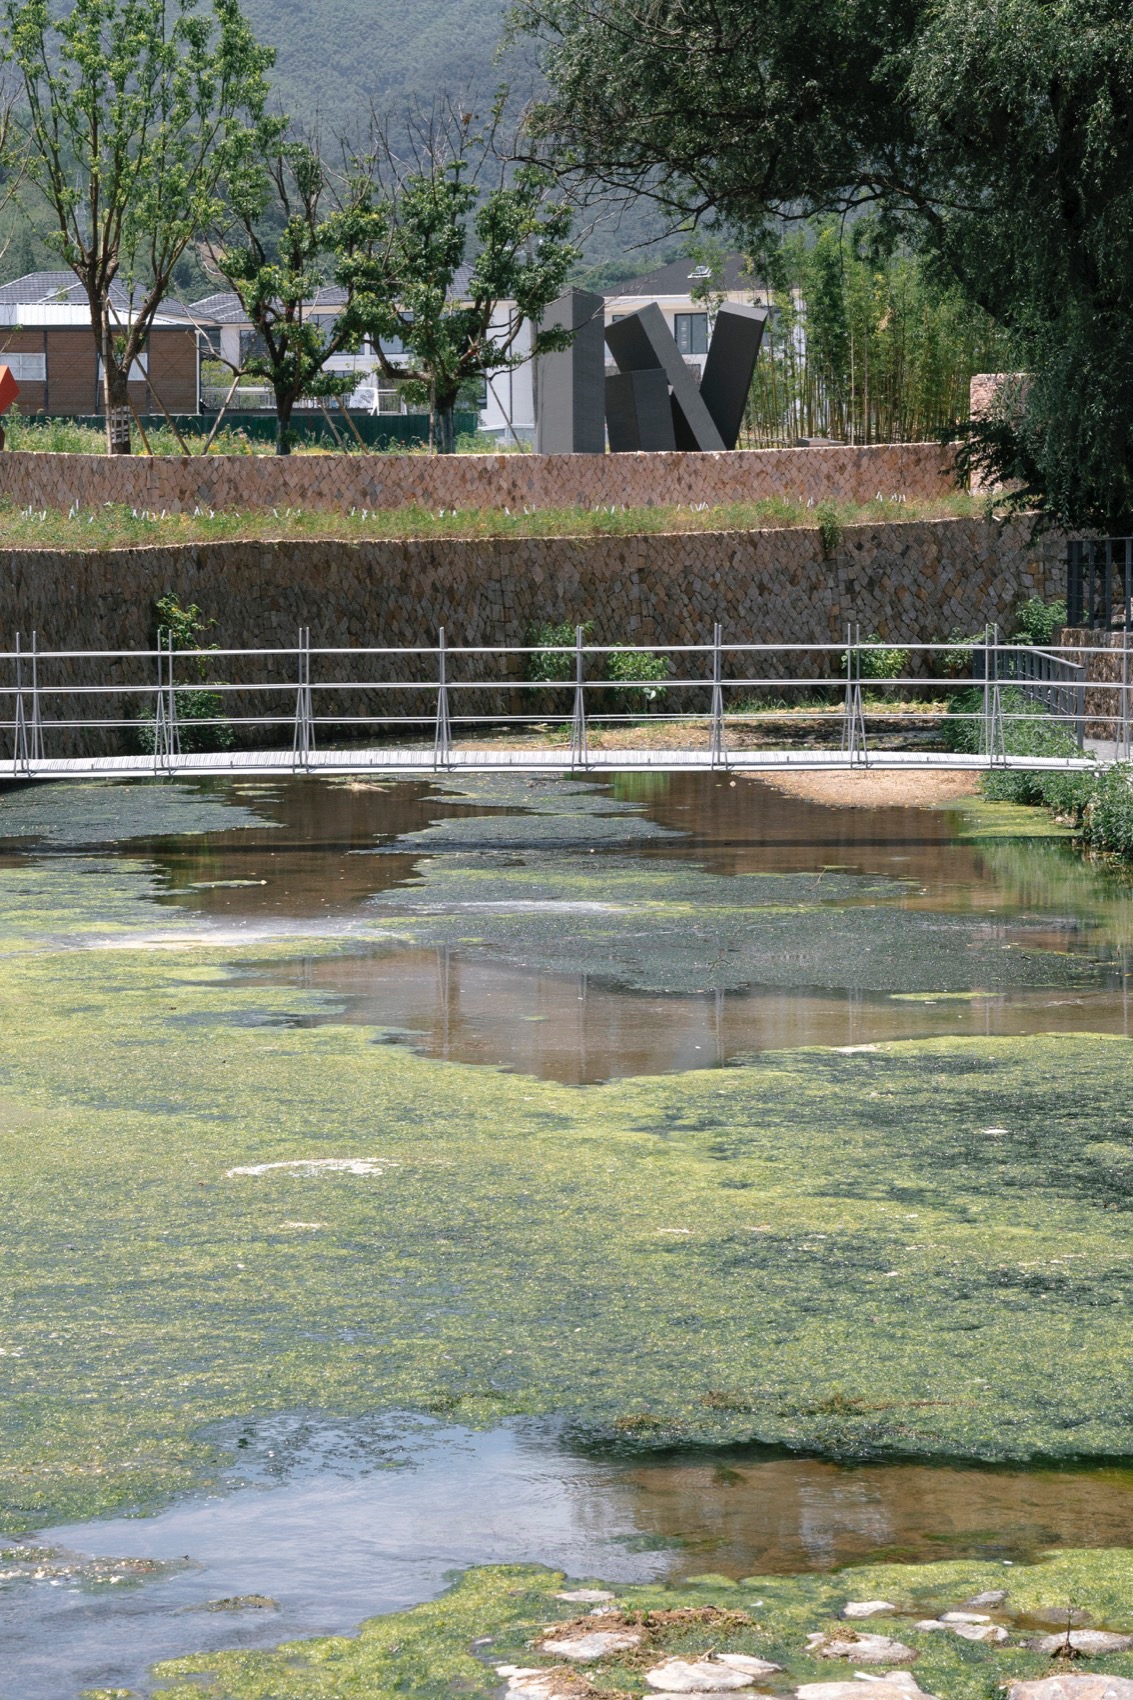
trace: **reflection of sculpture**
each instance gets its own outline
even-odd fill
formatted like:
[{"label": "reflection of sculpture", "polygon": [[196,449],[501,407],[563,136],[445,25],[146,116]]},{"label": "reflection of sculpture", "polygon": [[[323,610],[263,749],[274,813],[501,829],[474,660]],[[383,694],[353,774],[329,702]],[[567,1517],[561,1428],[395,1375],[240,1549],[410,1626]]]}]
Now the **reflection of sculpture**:
[{"label": "reflection of sculpture", "polygon": [[605,302],[601,296],[573,288],[550,305],[541,322],[541,329],[563,327],[575,332],[569,349],[541,355],[537,360],[535,449],[538,454],[603,453],[605,448],[604,400],[605,358],[603,331]]},{"label": "reflection of sculpture", "polygon": [[[680,353],[659,307],[654,303],[608,326],[605,340],[619,368],[619,374],[608,379],[606,397],[610,447],[613,452],[668,448],[706,452],[735,447],[767,315],[764,310],[726,302],[719,309],[700,388]],[[671,417],[671,434],[666,420],[662,381]]]}]

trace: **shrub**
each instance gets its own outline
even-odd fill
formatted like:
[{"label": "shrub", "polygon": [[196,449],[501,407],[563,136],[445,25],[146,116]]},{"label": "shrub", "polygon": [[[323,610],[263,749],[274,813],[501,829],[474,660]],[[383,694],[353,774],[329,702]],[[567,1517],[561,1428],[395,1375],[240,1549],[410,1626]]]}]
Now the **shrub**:
[{"label": "shrub", "polygon": [[[879,681],[896,678],[906,674],[910,660],[910,650],[892,645],[875,648],[860,648],[856,653],[856,664],[860,669],[861,680]],[[841,671],[845,676],[850,665],[851,651],[845,651],[841,658]],[[862,642],[866,645],[880,645],[882,641],[877,633],[870,633]]]},{"label": "shrub", "polygon": [[825,501],[818,505],[815,511],[818,527],[822,552],[825,559],[830,559],[836,552],[842,536],[842,528],[837,507],[833,502]]},{"label": "shrub", "polygon": [[1065,600],[1056,600],[1046,604],[1040,597],[1031,597],[1017,612],[1017,628],[1010,641],[1020,642],[1037,647],[1050,646],[1058,628],[1066,624],[1067,606]]},{"label": "shrub", "polygon": [[[235,731],[224,715],[224,698],[219,692],[205,688],[186,689],[178,684],[176,695],[178,741],[182,753],[191,754],[217,751],[232,748]],[[203,636],[214,624],[194,602],[184,608],[171,592],[154,603],[154,642],[159,647],[170,641],[174,652],[203,649]],[[156,745],[155,715],[151,708],[142,711],[135,737],[136,746],[144,753],[152,753]],[[203,687],[207,685],[208,663],[200,656],[193,665]]]},{"label": "shrub", "polygon": [[669,670],[668,658],[657,656],[648,651],[626,649],[617,645],[607,658],[608,677],[616,683],[614,687],[616,705],[625,706],[626,697],[651,709],[663,702],[668,688],[659,682],[667,677]]},{"label": "shrub", "polygon": [[1125,856],[1133,855],[1133,768],[1123,764],[1112,767],[1097,775],[1089,775],[1092,784],[1089,796],[1082,810],[1082,838],[1094,848]]},{"label": "shrub", "polygon": [[[527,675],[530,681],[553,683],[571,681],[575,676],[575,658],[573,653],[554,653],[558,650],[574,651],[576,643],[576,625],[570,621],[561,623],[545,622],[532,627],[528,632],[527,643],[535,649],[528,658]],[[592,629],[592,622],[587,622],[582,628],[585,639]]]}]

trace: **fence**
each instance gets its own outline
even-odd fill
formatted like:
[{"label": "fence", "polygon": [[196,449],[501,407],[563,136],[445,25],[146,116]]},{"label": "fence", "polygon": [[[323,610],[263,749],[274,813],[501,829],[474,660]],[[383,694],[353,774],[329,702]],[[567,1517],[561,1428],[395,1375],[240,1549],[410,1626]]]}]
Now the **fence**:
[{"label": "fence", "polygon": [[[870,656],[891,646],[861,641],[860,629],[848,628],[844,644],[770,644],[728,642],[717,624],[710,643],[636,647],[589,644],[581,626],[571,646],[452,646],[442,629],[433,645],[399,648],[318,646],[303,627],[293,647],[176,651],[169,641],[145,650],[65,651],[40,649],[35,635],[0,657],[0,734],[6,735],[14,779],[101,772],[149,773],[336,769],[436,771],[456,766],[577,770],[592,767],[771,767],[779,765],[1082,766],[1082,687],[1071,674],[1085,663],[988,639],[973,648],[970,676],[912,675],[872,680]],[[1130,754],[1130,686],[1128,671],[1110,691],[1119,753]],[[954,645],[907,645],[906,660],[928,668]],[[1017,736],[1020,725],[1042,728],[1046,743],[1036,752]],[[974,686],[977,697],[942,714],[945,701]],[[1026,708],[1015,707],[1004,689],[1017,682],[1027,694]],[[530,678],[536,656],[547,677]]]},{"label": "fence", "polygon": [[1084,748],[1087,706],[1087,669],[1085,663],[1073,661],[1063,652],[999,644],[993,627],[992,644],[973,650],[973,675],[983,680],[989,661],[992,668],[991,678],[1014,685],[1025,700],[1036,705],[1054,721],[1071,731],[1079,748]]},{"label": "fence", "polygon": [[1133,537],[1074,540],[1067,545],[1067,625],[1092,630],[1133,629]]}]

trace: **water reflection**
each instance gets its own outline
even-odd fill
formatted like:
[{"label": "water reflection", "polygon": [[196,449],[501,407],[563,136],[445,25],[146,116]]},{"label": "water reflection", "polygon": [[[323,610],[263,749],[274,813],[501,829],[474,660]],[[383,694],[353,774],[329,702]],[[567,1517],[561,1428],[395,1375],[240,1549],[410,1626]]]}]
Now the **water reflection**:
[{"label": "water reflection", "polygon": [[850,1045],[937,1036],[1013,1035],[1057,1031],[1133,1035],[1133,1011],[1127,974],[1117,987],[1071,992],[1050,990],[898,996],[760,989],[690,995],[640,993],[588,976],[543,974],[446,945],[430,949],[300,958],[248,976],[253,982],[326,995],[326,1014],[298,1017],[300,1025],[341,1022],[376,1027],[389,1042],[404,1043],[432,1058],[493,1066],[578,1086],[621,1077],[713,1067],[754,1052],[812,1045]]},{"label": "water reflection", "polygon": [[[1024,1561],[1053,1545],[1118,1546],[1133,1543],[1133,1469],[985,1470],[908,1464],[850,1467],[809,1459],[734,1453],[635,1464],[571,1453],[544,1427],[512,1423],[487,1434],[391,1417],[377,1425],[377,1450],[343,1429],[318,1432],[302,1460],[289,1462],[284,1425],[263,1424],[242,1485],[222,1497],[192,1498],[152,1518],[123,1518],[57,1528],[36,1539],[76,1552],[183,1562],[172,1575],[120,1588],[21,1581],[0,1584],[0,1626],[9,1663],[21,1671],[20,1700],[69,1700],[93,1686],[144,1688],[147,1665],[194,1649],[270,1645],[297,1635],[353,1631],[360,1619],[435,1595],[453,1568],[492,1562],[543,1562],[579,1577],[629,1582],[714,1571],[735,1577],[832,1569],[871,1558],[916,1561],[963,1556]],[[211,1600],[267,1595],[279,1609],[214,1613],[201,1609]]]}]

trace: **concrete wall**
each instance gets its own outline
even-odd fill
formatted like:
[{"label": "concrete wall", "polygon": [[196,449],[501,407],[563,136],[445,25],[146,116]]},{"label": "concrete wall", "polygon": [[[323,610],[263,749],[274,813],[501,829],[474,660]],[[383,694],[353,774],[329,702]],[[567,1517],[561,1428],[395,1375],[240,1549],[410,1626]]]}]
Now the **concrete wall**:
[{"label": "concrete wall", "polygon": [[155,511],[191,511],[197,506],[228,509],[303,507],[311,509],[394,508],[409,505],[448,509],[593,506],[646,507],[675,504],[719,504],[777,497],[794,502],[871,501],[878,495],[928,501],[955,493],[950,452],[937,443],[702,453],[592,455],[342,455],[275,457],[221,456],[182,458],[116,457],[8,452],[0,455],[0,501],[64,510],[118,503]]}]

